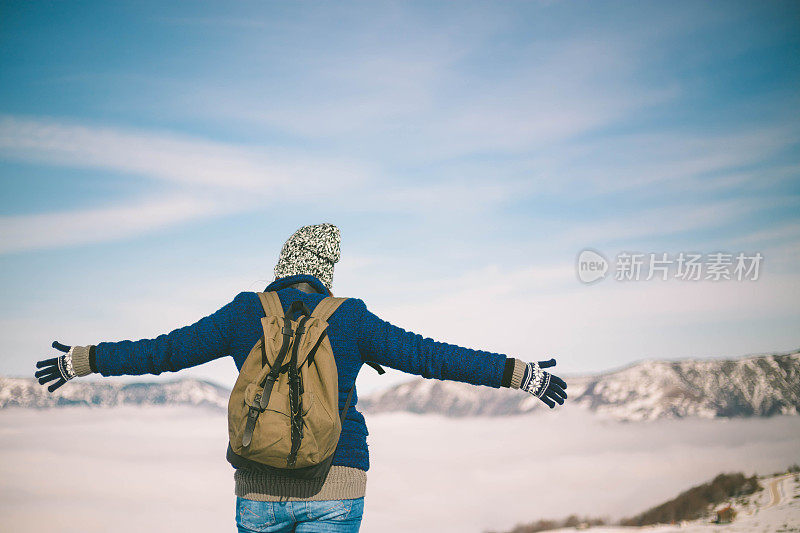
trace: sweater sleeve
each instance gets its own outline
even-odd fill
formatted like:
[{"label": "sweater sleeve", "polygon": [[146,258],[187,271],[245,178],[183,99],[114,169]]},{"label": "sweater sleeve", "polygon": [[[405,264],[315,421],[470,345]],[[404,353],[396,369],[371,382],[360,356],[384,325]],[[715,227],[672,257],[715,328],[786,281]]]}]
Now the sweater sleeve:
[{"label": "sweater sleeve", "polygon": [[212,314],[201,319],[193,324],[176,329],[167,334],[163,334],[153,339],[144,339],[136,341],[101,342],[94,346],[93,361],[96,371],[105,376],[153,374],[157,375],[166,371],[175,372],[185,368],[199,365],[228,354],[230,344],[234,334],[236,317],[242,315],[243,297],[246,293],[239,294],[230,302]]},{"label": "sweater sleeve", "polygon": [[359,349],[363,359],[405,372],[435,379],[457,381],[478,385],[484,385],[496,388],[509,385],[510,376],[515,364],[514,359],[498,353],[467,348],[427,338],[394,325],[378,317],[363,306],[359,327],[358,337]]}]

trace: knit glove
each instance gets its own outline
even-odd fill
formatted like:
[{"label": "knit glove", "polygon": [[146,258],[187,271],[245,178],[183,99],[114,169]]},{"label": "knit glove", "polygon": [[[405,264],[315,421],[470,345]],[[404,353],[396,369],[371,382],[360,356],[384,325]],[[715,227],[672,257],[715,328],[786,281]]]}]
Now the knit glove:
[{"label": "knit glove", "polygon": [[90,346],[78,346],[68,347],[54,340],[52,347],[66,353],[58,357],[44,360],[38,361],[36,367],[42,369],[35,373],[35,376],[42,385],[51,381],[57,380],[46,388],[52,393],[71,379],[77,376],[85,376],[92,373],[89,358]]},{"label": "knit glove", "polygon": [[527,363],[520,384],[520,389],[524,390],[537,397],[551,408],[555,408],[555,402],[562,406],[567,396],[565,390],[567,386],[566,382],[560,378],[541,369],[556,366],[555,358],[545,361]]}]

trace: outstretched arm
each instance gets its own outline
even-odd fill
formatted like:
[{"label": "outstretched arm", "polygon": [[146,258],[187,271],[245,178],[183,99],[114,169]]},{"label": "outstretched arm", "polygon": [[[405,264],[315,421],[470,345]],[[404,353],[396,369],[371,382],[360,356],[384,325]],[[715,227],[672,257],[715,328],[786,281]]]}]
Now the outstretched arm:
[{"label": "outstretched arm", "polygon": [[[74,346],[62,357],[39,362],[38,368],[55,367],[65,381],[72,377],[86,375],[95,372],[104,376],[158,374],[167,371],[175,371],[202,364],[227,354],[234,332],[234,320],[241,315],[242,296],[246,293],[240,293],[237,297],[214,313],[199,320],[191,325],[179,328],[155,338],[135,341],[105,342],[87,346]],[[40,371],[36,377],[41,378],[53,371],[44,372]],[[67,359],[64,363],[58,364],[61,358]],[[62,344],[55,347],[65,351]]]},{"label": "outstretched arm", "polygon": [[[508,359],[505,355],[487,351],[471,349],[427,338],[394,325],[376,316],[364,306],[358,334],[359,349],[363,359],[373,361],[381,365],[428,378],[466,382],[475,385],[484,385],[496,388],[500,387]],[[513,373],[513,358],[510,366]]]},{"label": "outstretched arm", "polygon": [[435,379],[458,381],[497,388],[502,386],[522,389],[535,395],[552,408],[556,403],[564,404],[566,382],[540,369],[555,365],[555,359],[538,363],[529,363],[497,353],[466,348],[434,340],[405,330],[378,317],[363,306],[358,335],[359,347],[363,359],[409,373]]}]

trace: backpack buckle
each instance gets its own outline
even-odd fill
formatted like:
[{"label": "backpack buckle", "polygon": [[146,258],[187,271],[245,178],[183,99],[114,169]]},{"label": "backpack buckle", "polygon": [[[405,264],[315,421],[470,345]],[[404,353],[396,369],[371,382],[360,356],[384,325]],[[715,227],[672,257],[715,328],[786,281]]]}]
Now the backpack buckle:
[{"label": "backpack buckle", "polygon": [[281,331],[284,336],[290,338],[294,335],[294,331],[292,323],[288,316],[284,316],[284,322]]},{"label": "backpack buckle", "polygon": [[254,400],[256,406],[250,406],[248,416],[252,416],[252,412],[256,410],[259,414],[267,409],[260,409],[261,394],[259,393],[255,395]]}]

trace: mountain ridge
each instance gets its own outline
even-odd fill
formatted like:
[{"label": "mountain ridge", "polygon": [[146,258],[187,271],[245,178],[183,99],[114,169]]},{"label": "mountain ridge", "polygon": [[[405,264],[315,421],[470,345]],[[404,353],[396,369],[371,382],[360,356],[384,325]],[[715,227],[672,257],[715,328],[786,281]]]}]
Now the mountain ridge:
[{"label": "mountain ridge", "polygon": [[[623,421],[651,420],[660,418],[765,416],[800,413],[800,349],[789,352],[746,356],[735,359],[646,360],[629,364],[614,370],[592,375],[562,376],[567,382],[568,403]],[[546,407],[541,401],[531,395],[520,395],[520,391],[482,387],[420,378],[360,399],[359,405],[368,413],[407,411],[418,413],[436,413],[448,416],[498,416],[522,414]]]},{"label": "mountain ridge", "polygon": [[[737,358],[690,359],[670,360],[646,359],[604,372],[586,375],[561,375],[568,383],[568,405],[579,407],[623,421],[640,421],[664,418],[773,416],[777,414],[800,415],[800,349],[789,352],[766,354],[750,354]],[[113,407],[120,405],[190,405],[226,412],[230,389],[207,380],[188,378],[159,382],[122,382],[111,380],[72,380],[51,394],[33,378],[17,377],[0,377],[0,408],[45,408],[69,406]],[[433,413],[454,417],[477,416],[508,416],[528,413],[547,408],[539,399],[518,390],[478,387],[465,383],[418,378],[360,398],[357,406],[367,414],[396,411],[424,414]]]},{"label": "mountain ridge", "polygon": [[226,410],[230,390],[210,381],[193,378],[180,378],[163,382],[134,382],[122,383],[117,381],[71,380],[66,384],[51,393],[34,378],[0,377],[0,408],[18,407],[23,408],[45,408],[75,406],[104,407],[113,407],[121,405],[186,405],[209,408],[215,410]]}]

